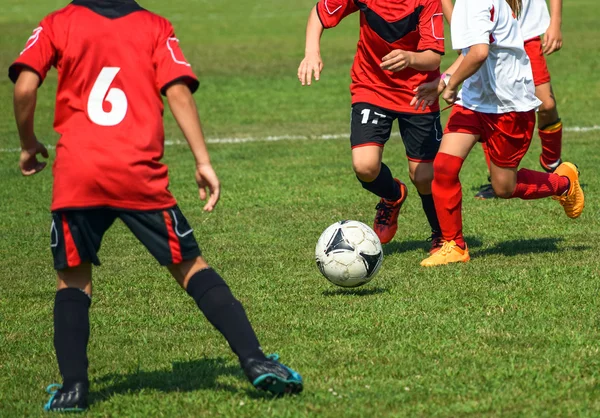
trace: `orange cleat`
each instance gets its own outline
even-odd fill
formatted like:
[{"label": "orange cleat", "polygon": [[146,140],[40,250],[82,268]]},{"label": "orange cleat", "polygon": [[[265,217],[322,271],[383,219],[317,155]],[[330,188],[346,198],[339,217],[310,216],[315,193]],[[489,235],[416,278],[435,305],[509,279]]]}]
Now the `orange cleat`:
[{"label": "orange cleat", "polygon": [[421,266],[428,267],[460,262],[468,262],[470,258],[469,252],[467,247],[463,250],[453,241],[448,241],[443,244],[442,248],[428,258],[421,262]]},{"label": "orange cleat", "polygon": [[382,244],[387,244],[392,240],[397,230],[398,225],[397,224],[398,216],[401,208],[408,195],[408,190],[406,185],[397,179],[393,180],[399,184],[401,195],[397,201],[390,201],[382,198],[377,206],[376,205],[377,212],[375,217],[373,231],[376,233]]},{"label": "orange cleat", "polygon": [[429,239],[427,240],[431,242],[431,247],[429,252],[430,256],[438,252],[443,246],[446,241],[445,241],[441,235],[433,234],[432,235]]},{"label": "orange cleat", "polygon": [[570,182],[569,190],[563,196],[554,196],[553,199],[557,200],[563,207],[566,213],[569,218],[578,218],[584,209],[585,203],[584,193],[579,182],[579,172],[577,166],[571,163],[566,162],[558,166],[554,172],[556,175],[567,177]]}]

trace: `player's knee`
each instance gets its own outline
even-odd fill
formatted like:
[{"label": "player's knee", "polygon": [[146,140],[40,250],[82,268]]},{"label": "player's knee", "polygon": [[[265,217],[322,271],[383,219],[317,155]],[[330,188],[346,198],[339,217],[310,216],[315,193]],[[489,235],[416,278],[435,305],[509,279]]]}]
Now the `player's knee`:
[{"label": "player's knee", "polygon": [[[541,117],[554,117],[554,114],[556,114],[556,108],[557,108],[555,99],[551,96],[542,98],[542,103],[538,110],[538,115]],[[558,116],[556,115],[555,119]]]},{"label": "player's knee", "polygon": [[380,164],[374,164],[366,163],[358,161],[354,161],[353,164],[353,168],[355,173],[359,180],[366,182],[371,182],[375,180],[378,176],[380,171]]},{"label": "player's knee", "polygon": [[433,166],[433,174],[434,178],[438,181],[452,181],[458,178],[458,172],[455,172],[455,170],[452,170],[450,166],[444,163],[444,159],[438,156],[434,161]]},{"label": "player's knee", "polygon": [[179,263],[169,265],[168,269],[172,275],[181,286],[185,289],[189,281],[193,275],[199,271],[210,268],[208,264],[202,257],[199,256],[189,260],[185,260]]},{"label": "player's knee", "polygon": [[512,197],[514,193],[515,185],[511,182],[500,182],[496,181],[496,182],[492,181],[492,185],[495,195],[499,198],[504,199],[508,199]]},{"label": "player's knee", "polygon": [[433,170],[422,170],[416,169],[418,170],[411,170],[409,173],[411,181],[415,185],[417,189],[429,187],[433,179]]}]

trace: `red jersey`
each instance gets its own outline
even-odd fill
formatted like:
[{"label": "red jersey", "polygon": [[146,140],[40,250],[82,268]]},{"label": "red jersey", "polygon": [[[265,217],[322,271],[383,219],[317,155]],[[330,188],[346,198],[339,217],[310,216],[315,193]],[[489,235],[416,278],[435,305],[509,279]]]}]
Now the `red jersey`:
[{"label": "red jersey", "polygon": [[345,17],[360,10],[360,36],[351,73],[352,82],[351,87],[352,103],[366,102],[393,111],[405,113],[429,113],[440,110],[438,102],[424,111],[418,111],[409,105],[414,95],[414,89],[421,84],[434,80],[440,75],[439,68],[434,71],[420,71],[410,68],[396,73],[382,70],[380,66],[383,57],[392,51],[397,49],[415,52],[430,50],[444,55],[444,27],[441,0],[320,0],[317,5],[317,13],[325,29],[334,27]]},{"label": "red jersey", "polygon": [[9,77],[15,82],[21,69],[27,68],[37,73],[43,81],[52,65],[58,69],[58,80],[54,127],[60,135],[53,167],[54,180],[51,210],[93,207],[111,207],[136,210],[156,210],[174,206],[176,201],[168,189],[168,169],[160,161],[164,152],[163,105],[161,95],[174,82],[182,80],[194,91],[198,88],[198,81],[181,52],[171,24],[164,18],[143,9],[134,0],[106,1],[75,0],[66,7],[47,16],[33,32],[20,56],[10,68]]}]

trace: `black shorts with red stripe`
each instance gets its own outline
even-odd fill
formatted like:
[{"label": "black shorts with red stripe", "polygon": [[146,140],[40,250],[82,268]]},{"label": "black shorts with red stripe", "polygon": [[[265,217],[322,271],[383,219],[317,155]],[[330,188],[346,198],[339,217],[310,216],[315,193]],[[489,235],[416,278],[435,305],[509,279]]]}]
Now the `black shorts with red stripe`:
[{"label": "black shorts with red stripe", "polygon": [[62,270],[88,262],[100,265],[98,254],[104,234],[117,218],[122,220],[135,236],[148,250],[161,265],[178,264],[185,260],[190,260],[202,255],[194,235],[193,231],[188,222],[178,207],[178,205],[165,210],[147,211],[137,211],[109,208],[98,208],[66,210],[52,212],[51,245],[56,270]]},{"label": "black shorts with red stripe", "polygon": [[418,162],[433,162],[440,147],[443,131],[440,120],[440,112],[417,114],[401,113],[392,111],[367,103],[356,103],[352,105],[351,120],[351,145],[353,149],[365,146],[378,146],[383,147],[390,138],[394,120],[398,120],[399,129],[405,148],[408,160]]}]

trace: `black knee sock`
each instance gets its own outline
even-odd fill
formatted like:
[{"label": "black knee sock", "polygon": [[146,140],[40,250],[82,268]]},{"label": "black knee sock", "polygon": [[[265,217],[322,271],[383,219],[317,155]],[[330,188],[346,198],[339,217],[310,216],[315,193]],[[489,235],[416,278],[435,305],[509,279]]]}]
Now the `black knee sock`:
[{"label": "black knee sock", "polygon": [[363,188],[387,200],[395,201],[399,199],[401,195],[400,187],[394,179],[390,170],[384,163],[381,163],[381,168],[378,176],[373,182],[365,182],[359,179],[360,182]]},{"label": "black knee sock", "polygon": [[58,291],[55,296],[54,315],[54,344],[60,372],[65,386],[79,381],[89,385],[88,371],[87,346],[90,332],[89,317],[89,310],[91,303],[90,297],[80,289],[69,288]]},{"label": "black knee sock", "polygon": [[235,299],[226,283],[211,267],[195,273],[189,281],[187,287],[188,294],[193,298],[200,309],[209,321],[225,338],[233,351],[239,358],[241,363],[250,358],[265,358],[255,333],[240,302]]},{"label": "black knee sock", "polygon": [[419,194],[422,202],[422,206],[425,213],[433,234],[438,236],[441,232],[439,221],[437,216],[433,198],[432,194],[426,195]]}]

